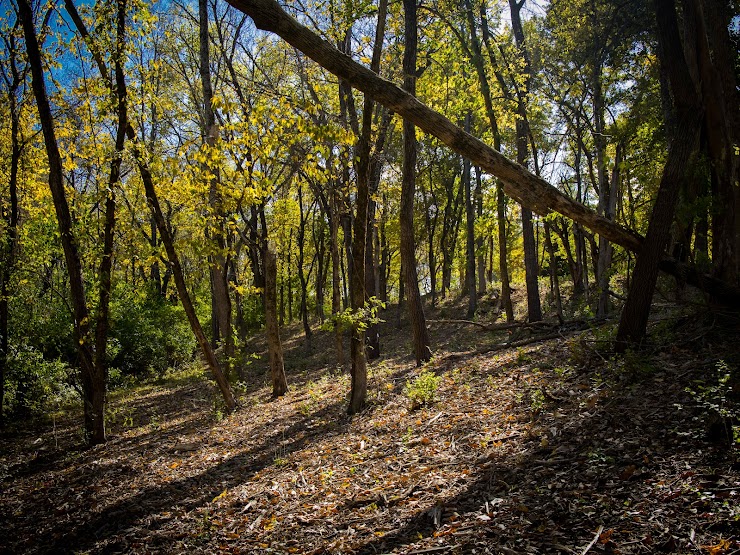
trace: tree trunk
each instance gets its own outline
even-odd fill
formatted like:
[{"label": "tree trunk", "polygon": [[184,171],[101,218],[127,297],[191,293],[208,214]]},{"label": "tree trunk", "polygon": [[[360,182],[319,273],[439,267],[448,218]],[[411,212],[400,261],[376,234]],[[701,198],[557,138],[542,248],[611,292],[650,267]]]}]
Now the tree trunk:
[{"label": "tree trunk", "polygon": [[547,249],[549,257],[550,275],[553,298],[555,303],[558,320],[563,324],[564,321],[558,273],[557,260],[551,237],[550,226],[547,220],[544,224],[545,242],[545,248]]},{"label": "tree trunk", "polygon": [[78,355],[80,359],[84,409],[85,433],[90,444],[105,442],[104,408],[101,404],[99,392],[105,390],[104,376],[99,375],[94,360],[93,339],[90,335],[90,323],[78,246],[72,230],[72,220],[64,190],[62,162],[57,142],[54,122],[46,91],[41,54],[34,26],[32,9],[27,0],[18,0],[18,10],[24,32],[29,65],[31,69],[33,91],[36,101],[49,164],[48,181],[57,218],[61,241],[67,267],[74,318],[74,332]]},{"label": "tree trunk", "polygon": [[[607,241],[600,237],[599,242],[599,248],[598,271],[597,270],[599,296],[596,314],[597,318],[602,318],[607,316],[610,311],[610,300],[609,279],[611,275],[610,269],[612,260],[613,246]],[[615,212],[620,180],[620,167],[622,155],[622,150],[621,145],[617,144],[614,167],[612,174],[610,186],[606,192],[602,195],[600,190],[600,198],[603,196],[603,215],[610,220],[614,220]]]},{"label": "tree trunk", "polygon": [[306,341],[310,345],[312,334],[309,322],[307,303],[307,289],[310,276],[310,269],[307,277],[304,272],[305,256],[305,229],[307,224],[307,220],[311,213],[311,209],[308,210],[308,214],[305,214],[303,200],[302,187],[298,186],[298,197],[300,216],[300,220],[297,239],[298,247],[298,274],[300,285],[300,316],[302,320]]},{"label": "tree trunk", "polygon": [[621,317],[616,340],[618,350],[624,350],[630,345],[640,343],[645,336],[651,303],[659,268],[669,236],[676,201],[688,168],[696,153],[703,114],[695,86],[692,80],[683,54],[676,16],[674,0],[655,0],[658,35],[663,56],[660,61],[666,67],[674,101],[677,124],[660,184],[645,240],[639,252],[631,285]]},{"label": "tree trunk", "polygon": [[[404,119],[403,126],[403,137],[404,155],[402,167],[402,185],[400,211],[399,215],[401,235],[401,257],[413,339],[414,351],[417,367],[431,359],[430,342],[421,298],[419,290],[415,250],[414,223],[414,196],[416,181],[417,144],[415,134],[415,125]],[[405,38],[403,64],[404,74],[404,89],[411,95],[415,95],[417,72],[417,11],[416,0],[403,0],[405,28]]]},{"label": "tree trunk", "polygon": [[334,183],[332,188],[330,205],[331,209],[330,224],[330,251],[332,267],[332,316],[335,320],[334,332],[335,338],[335,345],[337,360],[337,364],[340,368],[344,368],[344,362],[343,335],[337,321],[339,314],[342,310],[341,303],[340,268],[341,262],[338,235],[339,221],[339,215],[336,183]]},{"label": "tree trunk", "polygon": [[277,315],[277,262],[274,247],[269,242],[265,242],[263,249],[263,255],[265,275],[265,308],[266,334],[268,346],[268,355],[273,389],[272,394],[274,398],[284,395],[288,389],[287,381],[284,368],[283,355]]},{"label": "tree trunk", "polygon": [[[526,48],[524,34],[520,14],[524,1],[509,0],[512,28],[519,53],[524,63],[524,78],[522,87],[515,85],[517,100],[516,140],[517,146],[517,162],[524,168],[528,167],[529,155],[529,143],[530,131],[527,116],[527,98],[531,76],[531,70],[528,52]],[[528,309],[528,322],[542,321],[542,314],[538,283],[539,267],[538,269],[537,250],[533,225],[532,210],[523,203],[521,207],[522,230],[524,249],[525,277],[527,293]]]},{"label": "tree trunk", "polygon": [[[476,237],[475,244],[476,251],[478,288],[476,292],[480,295],[485,294],[487,288],[486,281],[486,260],[484,246],[484,239],[483,235],[479,233]],[[479,220],[483,215],[483,202],[482,177],[480,168],[476,168],[476,178],[475,199],[476,213]]]},{"label": "tree trunk", "polygon": [[506,201],[501,181],[497,182],[497,215],[498,229],[499,251],[499,268],[501,283],[501,297],[508,324],[514,321],[513,307],[511,299],[511,292],[508,268],[508,246],[506,226]]},{"label": "tree trunk", "polygon": [[[465,291],[468,296],[467,318],[472,319],[477,308],[476,274],[475,255],[475,212],[472,194],[471,163],[465,158],[463,161],[463,180],[465,188],[466,234],[466,242]],[[469,133],[471,125],[471,114],[469,109],[465,116],[465,131]]]},{"label": "tree trunk", "polygon": [[5,231],[0,252],[2,266],[0,270],[0,427],[4,426],[4,415],[2,410],[4,399],[4,390],[9,344],[9,305],[10,291],[9,284],[16,265],[18,249],[18,220],[19,216],[18,193],[18,177],[21,158],[23,151],[20,134],[20,119],[18,99],[18,92],[21,82],[21,75],[17,67],[15,37],[11,34],[8,39],[8,55],[12,78],[7,91],[7,96],[11,120],[11,150],[10,169],[8,187],[8,199],[9,209],[3,212]]},{"label": "tree trunk", "polygon": [[[226,374],[234,353],[234,347],[231,320],[231,303],[227,279],[228,260],[225,254],[226,248],[224,225],[223,204],[219,190],[219,168],[206,163],[203,168],[206,173],[212,173],[213,177],[209,181],[209,202],[215,222],[208,229],[207,235],[210,235],[215,243],[215,253],[209,257],[211,293],[212,299],[212,321],[213,325],[212,338],[215,346],[221,339],[224,344],[224,366]],[[203,132],[207,146],[211,149],[215,148],[219,134],[219,130],[212,107],[213,95],[211,80],[208,23],[208,0],[199,0],[199,67],[203,96]]]}]

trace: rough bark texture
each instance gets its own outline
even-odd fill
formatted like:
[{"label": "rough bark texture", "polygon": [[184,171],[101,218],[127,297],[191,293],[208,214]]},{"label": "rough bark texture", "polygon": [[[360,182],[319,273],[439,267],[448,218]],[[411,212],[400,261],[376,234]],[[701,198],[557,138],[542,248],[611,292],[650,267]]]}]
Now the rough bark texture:
[{"label": "rough bark texture", "polygon": [[271,245],[267,244],[264,248],[263,254],[265,277],[265,307],[266,333],[268,345],[268,353],[273,390],[272,394],[274,398],[284,395],[288,389],[284,366],[277,314],[277,264],[275,251]]},{"label": "rough bark texture", "polygon": [[[403,136],[404,156],[402,168],[402,185],[400,209],[401,253],[403,272],[413,338],[414,353],[417,366],[431,359],[430,341],[426,324],[422,301],[419,290],[415,251],[414,228],[413,221],[417,150],[415,127],[409,120],[403,120]],[[405,17],[405,39],[403,63],[404,73],[404,88],[409,94],[414,95],[416,86],[417,34],[416,0],[404,0],[403,4]]]}]

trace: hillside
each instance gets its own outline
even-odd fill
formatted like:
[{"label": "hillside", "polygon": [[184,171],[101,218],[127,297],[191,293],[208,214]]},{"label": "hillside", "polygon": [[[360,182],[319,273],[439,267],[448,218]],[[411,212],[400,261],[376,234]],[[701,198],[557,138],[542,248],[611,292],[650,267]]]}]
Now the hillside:
[{"label": "hillside", "polygon": [[[250,367],[250,380],[240,391],[238,413],[223,419],[210,384],[197,372],[174,374],[166,381],[114,394],[111,405],[112,437],[106,444],[83,451],[78,412],[4,436],[1,460],[0,529],[1,553],[402,553],[409,554],[466,553],[740,553],[740,461],[738,450],[707,419],[708,407],[726,393],[726,404],[737,398],[737,383],[717,384],[717,369],[737,363],[738,330],[715,316],[682,313],[672,306],[659,307],[650,326],[649,349],[617,359],[605,350],[614,322],[558,328],[491,331],[449,320],[461,319],[462,307],[450,305],[429,313],[434,341],[442,346],[426,369],[440,378],[435,401],[413,411],[404,388],[420,371],[410,361],[408,327],[396,328],[395,308],[383,313],[381,359],[370,365],[370,407],[358,416],[346,416],[347,374],[334,368],[333,338],[318,330],[310,346],[304,343],[297,323],[283,330],[290,392],[279,400],[270,399],[265,362],[258,358]],[[502,342],[529,341],[538,335],[553,338],[519,347],[502,347]],[[699,380],[717,387],[700,389]]]}]

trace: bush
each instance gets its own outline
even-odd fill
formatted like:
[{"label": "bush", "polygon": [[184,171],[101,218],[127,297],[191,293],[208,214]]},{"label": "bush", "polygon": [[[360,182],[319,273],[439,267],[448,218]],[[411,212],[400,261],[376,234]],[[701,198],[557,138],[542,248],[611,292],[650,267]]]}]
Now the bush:
[{"label": "bush", "polygon": [[14,414],[24,417],[41,415],[51,407],[59,405],[74,397],[76,393],[70,384],[71,380],[71,369],[66,363],[60,360],[47,360],[39,350],[26,344],[9,347],[5,380],[5,393],[3,405],[3,413]]},{"label": "bush", "polygon": [[122,374],[143,377],[150,375],[162,376],[171,367],[176,367],[191,360],[197,345],[188,324],[184,311],[180,305],[174,305],[154,292],[138,292],[119,286],[111,304],[111,326],[109,352],[111,368],[117,368]]},{"label": "bush", "polygon": [[436,394],[441,378],[430,371],[425,369],[412,381],[407,381],[405,386],[404,393],[411,402],[411,409],[414,410],[434,402],[436,398]]}]

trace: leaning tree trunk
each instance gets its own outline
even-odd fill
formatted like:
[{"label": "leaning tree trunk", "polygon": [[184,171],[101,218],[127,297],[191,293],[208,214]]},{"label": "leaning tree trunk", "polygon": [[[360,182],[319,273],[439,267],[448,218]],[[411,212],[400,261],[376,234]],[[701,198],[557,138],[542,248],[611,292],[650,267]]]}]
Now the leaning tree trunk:
[{"label": "leaning tree trunk", "polygon": [[[554,210],[593,230],[613,242],[633,251],[639,250],[643,240],[640,235],[600,216],[589,208],[562,193],[555,187],[508,159],[499,152],[457,127],[448,119],[420,102],[416,98],[345,55],[287,14],[275,0],[228,0],[231,5],[250,16],[258,28],[275,33],[313,59],[323,67],[417,126],[440,140],[453,150],[500,179],[507,194],[543,216]],[[740,304],[740,288],[696,271],[665,257],[660,263],[661,269],[672,274],[682,273],[689,283],[703,288],[711,293],[719,301],[732,306]]]}]

